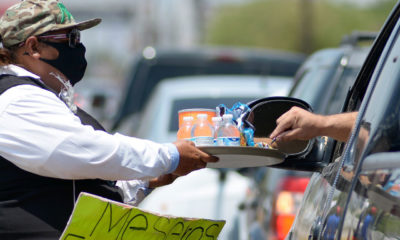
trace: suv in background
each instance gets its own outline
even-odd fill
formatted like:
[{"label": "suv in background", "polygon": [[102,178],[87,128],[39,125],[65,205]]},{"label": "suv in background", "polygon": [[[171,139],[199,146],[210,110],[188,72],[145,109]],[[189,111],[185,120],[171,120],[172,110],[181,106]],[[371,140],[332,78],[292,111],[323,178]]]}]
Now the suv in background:
[{"label": "suv in background", "polygon": [[[345,98],[355,80],[370,49],[370,46],[378,33],[366,32],[354,32],[344,37],[339,47],[319,50],[307,58],[296,74],[295,79],[295,83],[289,94],[290,97],[298,98],[304,100],[309,103],[315,113],[322,114],[333,114],[341,112],[345,102]],[[305,171],[294,171],[270,168],[258,169],[257,177],[255,182],[258,190],[254,191],[256,195],[251,197],[252,201],[248,201],[247,207],[249,222],[249,231],[250,239],[254,240],[263,239],[274,239],[283,240],[289,231],[300,206],[303,195],[312,173]],[[321,146],[321,151],[333,151],[333,144],[328,150]]]},{"label": "suv in background", "polygon": [[305,58],[302,54],[298,54],[264,49],[230,48],[217,48],[209,47],[181,50],[176,49],[164,50],[155,49],[150,47],[144,50],[142,56],[138,59],[133,68],[125,88],[125,92],[115,118],[112,129],[115,130],[119,128],[128,121],[132,123],[138,122],[138,117],[148,99],[150,94],[157,83],[166,78],[197,75],[245,75],[276,76],[293,77]]},{"label": "suv in background", "polygon": [[371,44],[375,39],[378,33],[368,32],[357,32],[357,31],[343,37],[340,47],[320,50],[309,57],[304,63],[296,74],[294,85],[289,94],[290,97],[298,98],[303,100],[310,104],[315,113],[324,114],[334,114],[340,112],[345,102],[346,96],[354,82],[370,49]]}]

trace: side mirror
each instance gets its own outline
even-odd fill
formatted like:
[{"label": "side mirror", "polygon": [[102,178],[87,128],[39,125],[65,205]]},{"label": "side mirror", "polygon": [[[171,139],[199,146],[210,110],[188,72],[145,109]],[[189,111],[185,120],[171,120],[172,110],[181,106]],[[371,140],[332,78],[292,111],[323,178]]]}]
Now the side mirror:
[{"label": "side mirror", "polygon": [[[263,138],[268,138],[269,136],[276,127],[276,120],[283,114],[289,110],[294,106],[302,108],[308,111],[312,111],[311,107],[305,102],[301,100],[293,98],[285,97],[272,97],[260,99],[247,104],[251,109],[251,111],[247,117],[247,121],[255,127],[254,138],[262,139]],[[286,154],[296,154],[301,153],[306,150],[307,146],[309,145],[310,141],[303,141],[298,140],[294,141],[288,142],[279,145],[279,150]]]},{"label": "side mirror", "polygon": [[[285,169],[307,171],[319,171],[331,161],[330,157],[335,141],[326,137],[319,137],[306,141],[291,141],[284,144],[280,143],[277,149],[268,149],[256,147],[243,147],[205,146],[199,148],[210,154],[220,157],[220,161],[216,163],[208,163],[206,167],[217,168],[237,168],[240,173],[252,172],[251,167],[268,166]],[[286,97],[271,97],[256,100],[247,104],[251,110],[243,119],[245,125],[252,126],[255,128],[254,137],[254,142],[265,142],[271,133],[276,127],[276,120],[283,114],[295,106],[302,108],[308,111],[312,111],[311,107],[305,102],[298,99]]]},{"label": "side mirror", "polygon": [[[287,97],[270,97],[251,101],[248,105],[251,109],[251,111],[246,118],[246,121],[255,127],[255,131],[254,135],[255,139],[261,138],[268,138],[271,133],[276,127],[276,120],[283,114],[295,106],[312,112],[311,106],[306,102],[299,99]],[[324,149],[329,141],[328,141],[326,137],[321,137],[306,141],[297,140],[279,144],[278,150],[286,155],[283,162],[272,166],[273,167],[295,170],[314,171],[318,171],[328,163],[326,163],[327,159],[324,155]]]}]

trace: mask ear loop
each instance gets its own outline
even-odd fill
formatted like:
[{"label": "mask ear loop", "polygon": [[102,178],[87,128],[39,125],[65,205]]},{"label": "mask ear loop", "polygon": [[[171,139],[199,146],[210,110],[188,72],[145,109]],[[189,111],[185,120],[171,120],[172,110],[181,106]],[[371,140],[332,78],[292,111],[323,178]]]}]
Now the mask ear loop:
[{"label": "mask ear loop", "polygon": [[61,90],[59,94],[59,98],[64,102],[73,113],[76,113],[77,111],[77,107],[74,102],[74,91],[73,87],[69,81],[68,80],[64,80],[60,75],[53,72],[48,73],[53,76],[63,84],[63,88]]},{"label": "mask ear loop", "polygon": [[[74,103],[74,90],[72,86],[69,81],[63,79],[60,75],[53,72],[48,73],[53,76],[62,83],[64,87],[61,90],[59,94],[59,98],[67,105],[72,112],[76,113],[77,111],[77,107]],[[72,192],[73,200],[73,206],[75,206],[76,202],[76,191],[75,180],[72,180],[72,188],[73,194]]]}]

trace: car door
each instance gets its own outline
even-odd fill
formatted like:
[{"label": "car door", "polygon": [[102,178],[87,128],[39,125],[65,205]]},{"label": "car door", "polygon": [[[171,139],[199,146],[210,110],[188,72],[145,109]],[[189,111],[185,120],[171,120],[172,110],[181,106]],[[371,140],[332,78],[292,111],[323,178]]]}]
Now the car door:
[{"label": "car door", "polygon": [[[341,233],[341,238],[352,239],[399,239],[400,235],[400,129],[400,64],[398,60],[400,51],[400,25],[399,21],[393,30],[380,61],[375,70],[366,96],[368,101],[365,105],[365,111],[360,110],[358,131],[350,148],[349,160],[343,167],[342,171],[352,176],[349,191],[344,194],[346,200],[342,219],[337,233]],[[346,166],[356,166],[350,168]]]}]

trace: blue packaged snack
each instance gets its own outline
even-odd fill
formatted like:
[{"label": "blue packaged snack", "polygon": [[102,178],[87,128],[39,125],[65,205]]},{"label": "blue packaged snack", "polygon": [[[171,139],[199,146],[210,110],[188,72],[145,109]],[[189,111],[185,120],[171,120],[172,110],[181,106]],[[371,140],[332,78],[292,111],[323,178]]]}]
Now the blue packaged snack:
[{"label": "blue packaged snack", "polygon": [[256,145],[254,143],[254,130],[250,128],[246,128],[243,130],[243,134],[245,141],[246,139],[246,145],[248,146],[252,146]]},{"label": "blue packaged snack", "polygon": [[233,120],[237,123],[237,128],[238,126],[239,130],[243,131],[246,126],[244,126],[244,122],[245,118],[250,111],[251,110],[249,106],[240,102],[236,102],[230,110],[233,116]]},{"label": "blue packaged snack", "polygon": [[219,104],[216,108],[216,116],[222,117],[225,114],[230,114],[231,112],[231,111],[228,107],[227,108],[225,104]]}]

